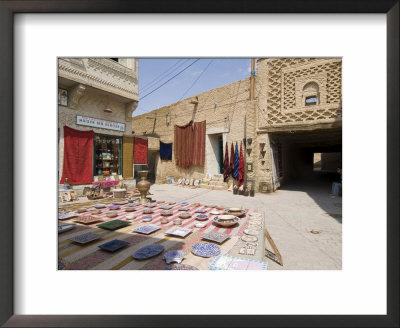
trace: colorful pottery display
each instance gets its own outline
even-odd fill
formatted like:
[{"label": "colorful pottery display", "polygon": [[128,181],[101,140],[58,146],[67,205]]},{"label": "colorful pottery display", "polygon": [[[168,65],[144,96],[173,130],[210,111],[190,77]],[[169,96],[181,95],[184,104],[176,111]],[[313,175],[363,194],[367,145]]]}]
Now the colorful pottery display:
[{"label": "colorful pottery display", "polygon": [[64,224],[62,225],[58,225],[58,233],[62,233],[73,229],[77,226],[74,224]]},{"label": "colorful pottery display", "polygon": [[125,247],[130,244],[128,242],[116,239],[113,240],[97,246],[103,250],[110,252],[114,252],[121,248]]},{"label": "colorful pottery display", "polygon": [[98,225],[99,229],[100,228],[108,230],[116,230],[126,226],[130,225],[130,222],[125,221],[121,220],[114,220]]},{"label": "colorful pottery display", "polygon": [[120,208],[120,206],[118,205],[113,205],[109,206],[109,209],[112,210],[119,210]]},{"label": "colorful pottery display", "polygon": [[191,265],[183,264],[173,264],[171,265],[167,265],[164,270],[198,270],[197,268]]},{"label": "colorful pottery display", "polygon": [[169,220],[168,219],[164,217],[164,219],[163,217],[160,221],[161,224],[165,224],[169,223]]},{"label": "colorful pottery display", "polygon": [[249,242],[255,242],[259,239],[255,236],[245,235],[244,234],[241,238],[242,241]]},{"label": "colorful pottery display", "polygon": [[204,221],[208,219],[208,215],[200,214],[201,215],[197,215],[195,218],[195,219],[200,221]]},{"label": "colorful pottery display", "polygon": [[191,229],[179,227],[174,227],[164,232],[165,234],[174,236],[184,238],[192,232],[193,230]]},{"label": "colorful pottery display", "polygon": [[231,237],[230,236],[230,235],[222,233],[215,232],[213,231],[202,237],[202,239],[218,243],[219,244],[221,244]]},{"label": "colorful pottery display", "polygon": [[113,211],[106,213],[106,216],[110,218],[112,218],[118,216],[118,213]]},{"label": "colorful pottery display", "polygon": [[83,224],[92,224],[94,223],[103,221],[100,217],[96,216],[88,215],[86,216],[81,216],[74,220],[74,222],[80,223]]},{"label": "colorful pottery display", "polygon": [[183,251],[179,250],[169,250],[164,254],[163,258],[166,262],[168,264],[175,262],[179,264],[180,264],[185,257],[185,253]]},{"label": "colorful pottery display", "polygon": [[152,244],[145,246],[135,251],[132,255],[132,257],[136,259],[141,260],[147,259],[158,255],[164,250],[164,246],[159,244]]},{"label": "colorful pottery display", "polygon": [[219,255],[220,253],[220,249],[217,245],[209,243],[198,243],[194,245],[193,245],[191,249],[191,251],[194,255],[207,258]]},{"label": "colorful pottery display", "polygon": [[87,211],[87,209],[85,208],[79,208],[75,211],[78,213],[82,213]]},{"label": "colorful pottery display", "polygon": [[79,216],[76,213],[72,212],[60,212],[58,216],[58,220],[65,220],[73,218]]},{"label": "colorful pottery display", "polygon": [[144,225],[132,230],[132,232],[135,232],[148,235],[160,229],[160,227],[152,225]]},{"label": "colorful pottery display", "polygon": [[181,213],[179,214],[179,218],[183,219],[187,219],[191,217],[191,214],[186,212],[185,213]]},{"label": "colorful pottery display", "polygon": [[180,219],[176,219],[172,221],[174,222],[173,223],[176,225],[181,225],[182,224],[182,220]]},{"label": "colorful pottery display", "polygon": [[144,209],[142,213],[145,214],[152,214],[153,212],[153,210],[149,209]]},{"label": "colorful pottery display", "polygon": [[80,244],[86,244],[95,240],[97,240],[101,238],[101,236],[97,234],[90,232],[77,236],[76,236],[68,240]]},{"label": "colorful pottery display", "polygon": [[219,225],[225,227],[229,227],[235,225],[239,222],[239,218],[236,217],[231,215],[221,215],[223,216],[218,216],[214,218],[214,222]]},{"label": "colorful pottery display", "polygon": [[152,216],[143,216],[142,218],[142,222],[148,222],[152,221]]}]

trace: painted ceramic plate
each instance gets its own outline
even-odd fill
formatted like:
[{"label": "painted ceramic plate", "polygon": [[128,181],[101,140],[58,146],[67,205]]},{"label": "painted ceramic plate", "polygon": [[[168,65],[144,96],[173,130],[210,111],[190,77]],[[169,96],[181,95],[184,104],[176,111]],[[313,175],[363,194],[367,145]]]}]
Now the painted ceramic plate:
[{"label": "painted ceramic plate", "polygon": [[173,215],[173,212],[168,210],[164,210],[166,211],[162,211],[161,214],[163,216],[169,216]]},{"label": "painted ceramic plate", "polygon": [[214,215],[218,215],[221,213],[219,211],[215,210],[214,210],[210,212],[210,214]]},{"label": "painted ceramic plate", "polygon": [[101,214],[102,211],[98,209],[93,209],[95,210],[91,210],[90,213],[93,215],[97,215]]},{"label": "painted ceramic plate", "polygon": [[188,205],[190,203],[186,202],[181,202],[182,205]]},{"label": "painted ceramic plate", "polygon": [[177,203],[175,202],[168,202],[169,205],[173,205]]},{"label": "painted ceramic plate", "polygon": [[148,216],[143,216],[142,219],[143,222],[148,222],[152,221],[152,216],[150,216],[146,215]]},{"label": "painted ceramic plate", "polygon": [[242,240],[246,242],[255,242],[259,239],[256,236],[244,235],[241,237],[241,241]]},{"label": "painted ceramic plate", "polygon": [[119,210],[120,208],[120,206],[116,205],[113,205],[109,206],[109,209],[112,210]]},{"label": "painted ceramic plate", "polygon": [[188,179],[186,179],[185,184],[185,185],[189,185],[190,184],[190,180]]},{"label": "painted ceramic plate", "polygon": [[132,230],[132,232],[135,232],[148,235],[160,229],[160,227],[152,225],[144,225]]},{"label": "painted ceramic plate", "polygon": [[96,204],[93,206],[97,209],[106,208],[106,205],[104,204]]},{"label": "painted ceramic plate", "polygon": [[199,215],[198,215],[194,218],[197,220],[204,221],[208,219],[208,215],[201,214]]},{"label": "painted ceramic plate", "polygon": [[258,231],[249,229],[245,229],[244,232],[244,234],[253,236],[257,236],[258,235]]},{"label": "painted ceramic plate", "polygon": [[128,242],[116,239],[113,240],[97,246],[100,248],[106,251],[111,252],[115,252],[115,251],[128,245],[130,244]]},{"label": "painted ceramic plate", "polygon": [[125,210],[125,212],[132,212],[136,211],[136,208],[132,207],[126,207]]},{"label": "painted ceramic plate", "polygon": [[180,213],[179,216],[181,219],[187,219],[191,217],[192,216],[188,213]]},{"label": "painted ceramic plate", "polygon": [[199,209],[194,212],[196,213],[204,213],[207,211],[203,209]]},{"label": "painted ceramic plate", "polygon": [[165,269],[166,270],[199,270],[195,267],[190,265],[184,264],[174,264],[170,265],[167,265]]},{"label": "painted ceramic plate", "polygon": [[200,228],[202,228],[206,226],[206,223],[197,223],[196,222],[195,227]]},{"label": "painted ceramic plate", "polygon": [[169,223],[169,220],[168,219],[164,217],[164,219],[163,217],[160,221],[161,224],[165,224]]},{"label": "painted ceramic plate", "polygon": [[97,234],[90,232],[84,234],[77,236],[76,236],[68,240],[80,244],[85,244],[101,238],[101,236]]},{"label": "painted ceramic plate", "polygon": [[247,228],[251,230],[254,230],[259,231],[263,228],[262,227],[261,225],[248,224]]},{"label": "painted ceramic plate", "polygon": [[58,233],[62,233],[73,229],[77,225],[73,224],[64,224],[62,225],[58,225]]},{"label": "painted ceramic plate", "polygon": [[174,236],[183,238],[190,234],[193,230],[191,229],[180,227],[174,227],[164,232],[165,234]]},{"label": "painted ceramic plate", "polygon": [[126,226],[130,225],[130,222],[125,221],[121,220],[114,220],[98,225],[98,227],[103,229],[110,230],[116,230]]},{"label": "painted ceramic plate", "polygon": [[183,251],[179,250],[169,250],[164,254],[163,258],[166,262],[168,264],[175,262],[179,264],[180,264],[185,257],[185,253]]},{"label": "painted ceramic plate", "polygon": [[152,214],[153,212],[153,210],[149,209],[144,209],[143,212],[143,214]]},{"label": "painted ceramic plate", "polygon": [[190,209],[186,207],[182,207],[182,208],[177,209],[180,211],[189,211]]},{"label": "painted ceramic plate", "polygon": [[233,211],[230,209],[226,209],[225,212],[227,214],[233,215],[239,217],[240,217],[244,216],[246,212],[245,210]]},{"label": "painted ceramic plate", "polygon": [[153,204],[149,203],[151,204],[145,204],[145,207],[149,208],[153,208],[157,205]]},{"label": "painted ceramic plate", "polygon": [[82,213],[87,211],[87,209],[85,208],[79,208],[75,211],[78,213]]},{"label": "painted ceramic plate", "polygon": [[231,237],[230,236],[230,235],[222,233],[215,232],[211,232],[206,235],[202,237],[202,239],[218,243],[219,244],[221,244]]},{"label": "painted ceramic plate", "polygon": [[79,216],[76,213],[72,212],[61,212],[63,213],[59,213],[58,220],[65,220],[73,218]]},{"label": "painted ceramic plate", "polygon": [[110,218],[112,218],[118,216],[118,213],[113,211],[106,213],[106,216]]},{"label": "painted ceramic plate", "polygon": [[178,182],[178,184],[181,184],[182,183],[182,179],[179,179]]},{"label": "painted ceramic plate", "polygon": [[191,252],[195,255],[202,257],[206,257],[207,258],[219,255],[220,253],[220,249],[217,245],[209,243],[197,243],[191,248]]},{"label": "painted ceramic plate", "polygon": [[214,222],[219,225],[225,227],[229,227],[235,225],[239,222],[239,218],[235,217],[229,220],[223,220],[219,217],[218,216],[214,218]]},{"label": "painted ceramic plate", "polygon": [[103,221],[100,217],[89,215],[85,216],[81,216],[73,221],[79,223],[84,224],[92,224],[97,222],[101,222]]},{"label": "painted ceramic plate", "polygon": [[194,182],[194,186],[198,186],[200,184],[200,180],[195,180]]},{"label": "painted ceramic plate", "polygon": [[181,225],[182,224],[182,220],[178,218],[178,219],[173,220],[173,223],[176,225]]},{"label": "painted ceramic plate", "polygon": [[150,244],[139,249],[132,254],[132,257],[136,259],[141,260],[153,257],[158,255],[164,250],[164,246],[159,244]]}]

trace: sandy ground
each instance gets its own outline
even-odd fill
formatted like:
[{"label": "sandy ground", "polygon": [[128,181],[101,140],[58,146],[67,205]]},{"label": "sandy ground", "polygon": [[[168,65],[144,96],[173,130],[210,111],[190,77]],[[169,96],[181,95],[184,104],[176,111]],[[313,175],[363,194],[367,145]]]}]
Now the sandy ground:
[{"label": "sandy ground", "polygon": [[[289,270],[337,270],[342,268],[342,197],[330,198],[330,185],[325,183],[317,185],[293,185],[269,194],[257,194],[253,197],[235,195],[227,191],[214,191],[200,188],[196,189],[170,185],[152,185],[150,191],[154,200],[159,200],[180,202],[187,201],[193,203],[215,204],[230,207],[240,207],[259,210],[264,213],[265,225],[269,232],[282,256],[283,262],[283,267],[267,257],[265,259],[268,263],[268,269]],[[266,239],[265,243],[267,251],[274,251]],[[87,197],[82,197],[76,202],[88,202]]]}]

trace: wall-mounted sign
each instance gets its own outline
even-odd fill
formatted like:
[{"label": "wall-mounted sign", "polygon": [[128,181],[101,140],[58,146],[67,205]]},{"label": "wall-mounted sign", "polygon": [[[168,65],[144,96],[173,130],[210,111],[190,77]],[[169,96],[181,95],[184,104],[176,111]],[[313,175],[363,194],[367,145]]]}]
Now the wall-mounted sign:
[{"label": "wall-mounted sign", "polygon": [[99,128],[118,131],[124,132],[125,130],[125,124],[111,121],[94,118],[80,115],[76,115],[76,124],[79,125],[89,126]]}]

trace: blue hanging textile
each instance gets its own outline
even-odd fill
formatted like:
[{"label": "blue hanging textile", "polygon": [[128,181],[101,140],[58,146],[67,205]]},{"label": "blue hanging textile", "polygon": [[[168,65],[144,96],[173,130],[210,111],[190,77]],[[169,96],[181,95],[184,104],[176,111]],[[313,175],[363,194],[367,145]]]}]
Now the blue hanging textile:
[{"label": "blue hanging textile", "polygon": [[239,154],[237,141],[235,147],[234,162],[234,166],[233,175],[234,179],[238,179],[239,175]]},{"label": "blue hanging textile", "polygon": [[160,149],[159,151],[161,160],[166,160],[164,161],[172,160],[172,143],[164,143],[160,141]]}]

